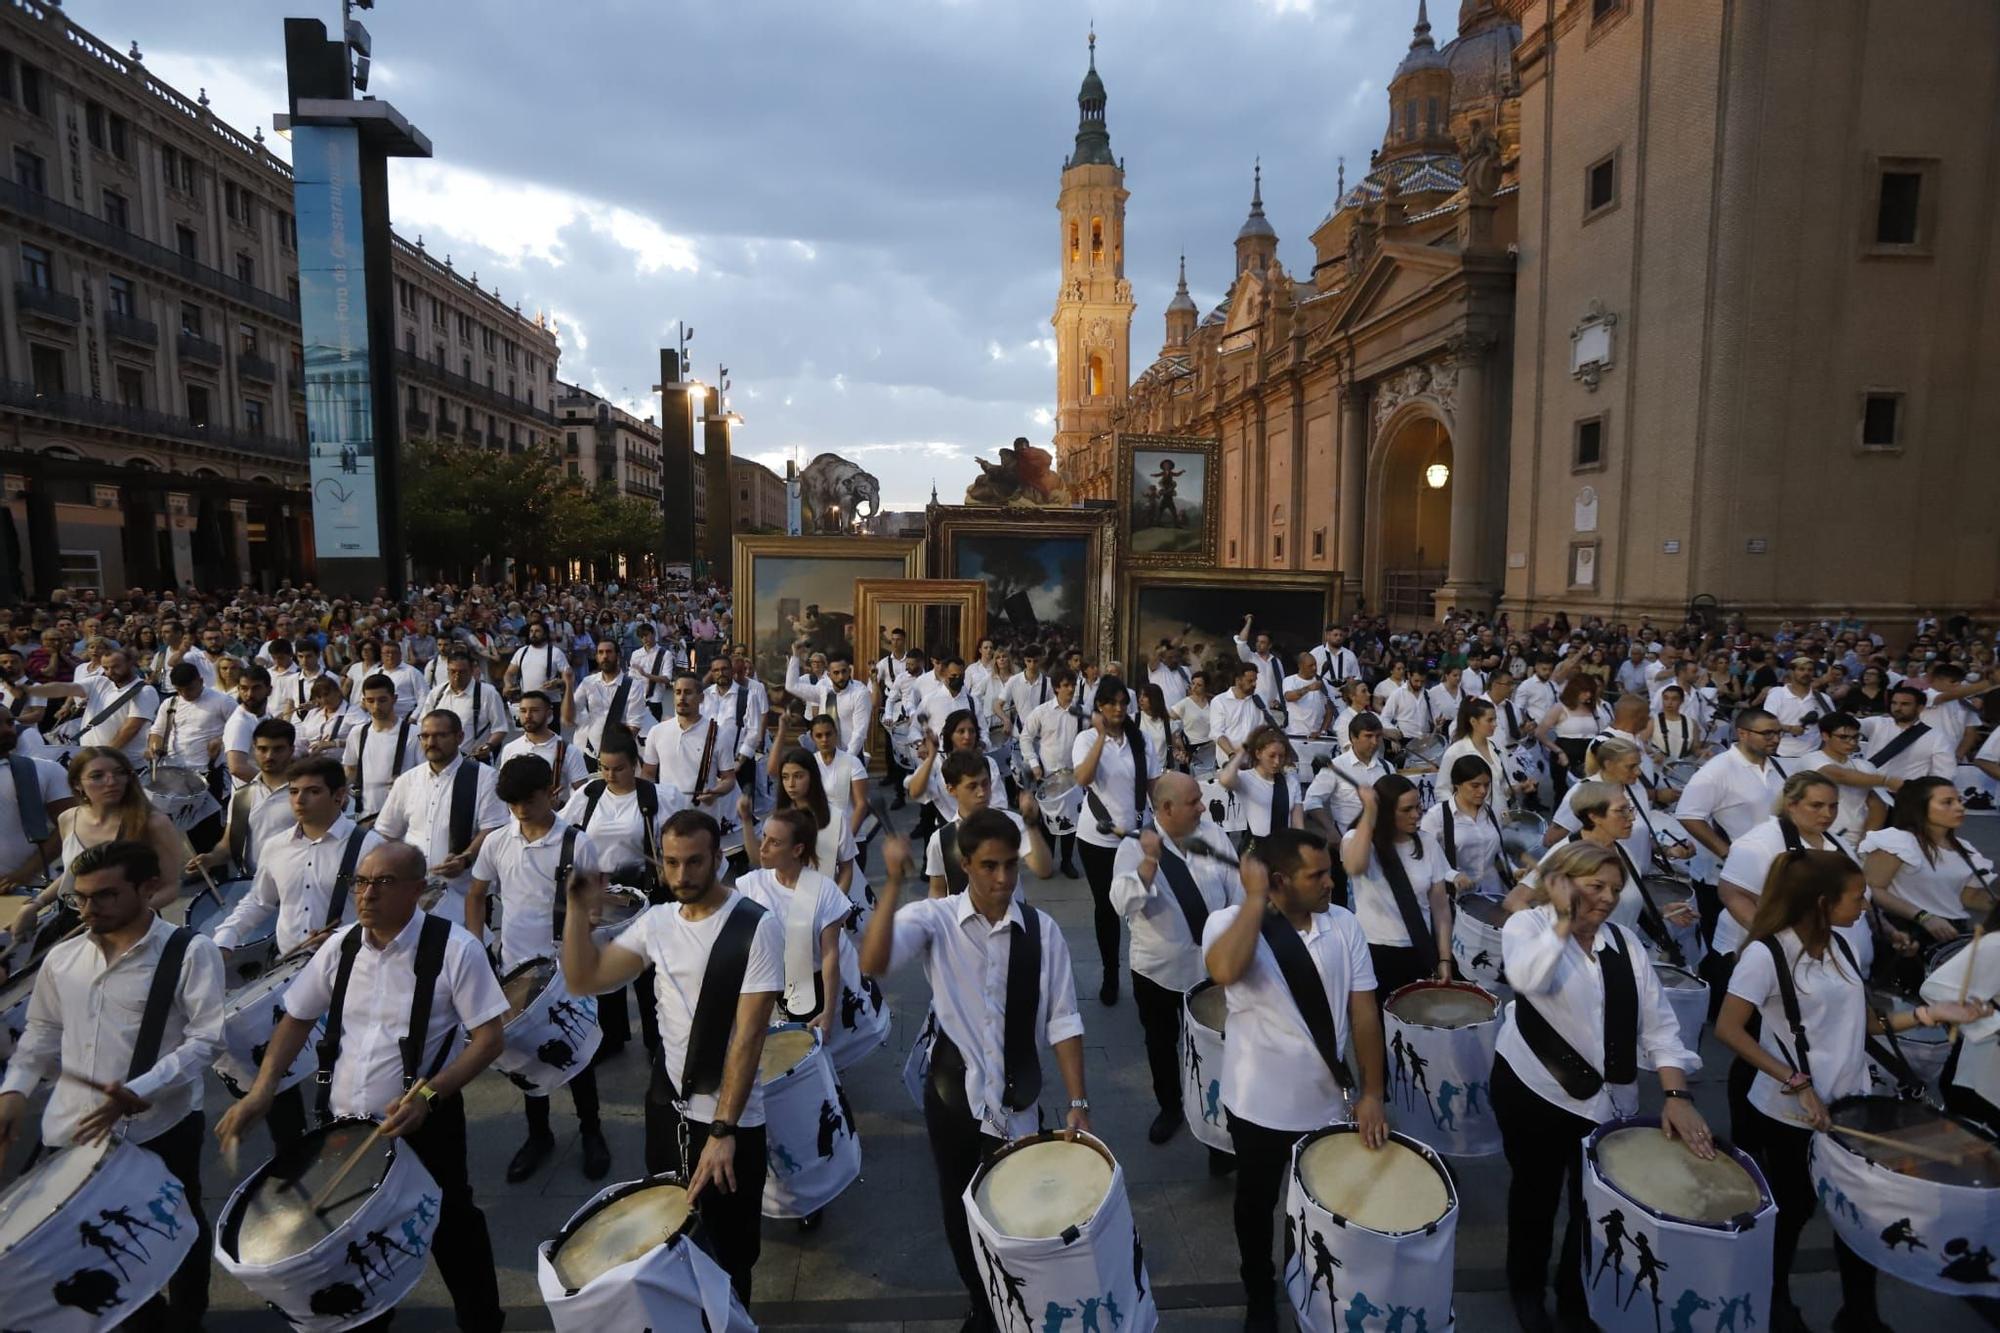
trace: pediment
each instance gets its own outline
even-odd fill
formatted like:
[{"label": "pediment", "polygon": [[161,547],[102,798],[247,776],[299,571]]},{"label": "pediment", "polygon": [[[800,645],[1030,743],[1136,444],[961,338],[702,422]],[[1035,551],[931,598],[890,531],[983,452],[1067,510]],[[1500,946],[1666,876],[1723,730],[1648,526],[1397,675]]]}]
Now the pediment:
[{"label": "pediment", "polygon": [[1355,328],[1413,301],[1444,282],[1454,279],[1463,269],[1462,257],[1457,250],[1423,245],[1392,243],[1379,246],[1363,271],[1360,281],[1350,288],[1348,299],[1336,321],[1336,327]]}]

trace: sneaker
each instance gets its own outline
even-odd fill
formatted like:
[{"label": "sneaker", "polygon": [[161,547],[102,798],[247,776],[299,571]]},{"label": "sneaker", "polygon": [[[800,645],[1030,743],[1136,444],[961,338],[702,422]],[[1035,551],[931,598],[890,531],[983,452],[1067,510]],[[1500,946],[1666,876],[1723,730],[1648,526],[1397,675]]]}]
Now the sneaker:
[{"label": "sneaker", "polygon": [[531,1134],[511,1160],[505,1174],[507,1183],[519,1183],[531,1177],[554,1150],[555,1140],[551,1134]]}]

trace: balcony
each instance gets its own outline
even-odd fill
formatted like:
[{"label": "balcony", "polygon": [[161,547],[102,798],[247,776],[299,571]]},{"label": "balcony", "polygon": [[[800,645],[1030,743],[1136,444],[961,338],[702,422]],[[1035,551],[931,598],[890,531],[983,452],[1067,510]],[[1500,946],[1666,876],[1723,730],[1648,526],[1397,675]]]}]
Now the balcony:
[{"label": "balcony", "polygon": [[111,339],[131,345],[150,349],[157,347],[159,339],[158,325],[151,321],[111,311],[105,314],[105,328],[107,336]]},{"label": "balcony", "polygon": [[413,408],[407,408],[404,415],[404,424],[406,432],[413,438],[424,438],[430,436],[432,420],[429,413]]},{"label": "balcony", "polygon": [[14,284],[17,307],[24,316],[38,316],[58,322],[73,325],[80,321],[80,302],[76,297],[28,282],[18,281]]},{"label": "balcony", "polygon": [[236,362],[239,376],[269,384],[276,382],[277,368],[272,362],[254,353],[245,351],[238,354]]},{"label": "balcony", "polygon": [[151,437],[165,437],[220,448],[231,449],[303,465],[307,458],[304,444],[219,425],[203,425],[182,417],[80,395],[38,393],[33,385],[0,379],[0,407],[72,423],[118,430]]},{"label": "balcony", "polygon": [[446,417],[441,417],[437,420],[434,430],[435,438],[455,440],[458,435],[458,425],[453,419]]},{"label": "balcony", "polygon": [[498,450],[504,447],[504,438],[498,431],[487,430],[485,439],[488,447]]},{"label": "balcony", "polygon": [[23,215],[74,238],[81,239],[296,325],[300,317],[297,305],[141,237],[125,229],[11,181],[0,181],[0,211]]},{"label": "balcony", "polygon": [[180,360],[219,369],[223,362],[223,348],[218,344],[184,331],[178,335],[176,345]]},{"label": "balcony", "polygon": [[449,390],[456,397],[469,398],[483,407],[488,407],[515,417],[533,419],[553,428],[557,423],[553,413],[540,407],[531,407],[524,400],[512,398],[497,390],[400,349],[395,354],[396,371],[400,375],[409,375]]}]

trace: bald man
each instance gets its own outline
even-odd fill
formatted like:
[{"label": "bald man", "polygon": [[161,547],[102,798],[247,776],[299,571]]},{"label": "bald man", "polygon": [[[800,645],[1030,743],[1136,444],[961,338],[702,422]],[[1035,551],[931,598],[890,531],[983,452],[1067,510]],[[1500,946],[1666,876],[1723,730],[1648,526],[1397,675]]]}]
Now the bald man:
[{"label": "bald man", "polygon": [[1183,995],[1205,975],[1199,942],[1209,914],[1243,901],[1243,888],[1225,835],[1208,816],[1199,785],[1188,775],[1170,770],[1155,780],[1152,797],[1156,828],[1122,842],[1114,860],[1110,897],[1113,908],[1131,924],[1132,991],[1142,1025],[1153,1088],[1159,1109],[1147,1135],[1154,1145],[1168,1142],[1183,1122],[1179,1052]]}]

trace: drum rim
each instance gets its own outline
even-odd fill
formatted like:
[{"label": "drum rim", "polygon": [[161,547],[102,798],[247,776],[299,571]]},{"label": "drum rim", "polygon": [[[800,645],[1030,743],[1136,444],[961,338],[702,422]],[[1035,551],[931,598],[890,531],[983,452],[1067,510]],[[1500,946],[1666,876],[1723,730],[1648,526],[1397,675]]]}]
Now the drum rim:
[{"label": "drum rim", "polygon": [[1316,1206],[1344,1228],[1350,1227],[1374,1235],[1389,1237],[1432,1235],[1450,1219],[1454,1218],[1460,1206],[1460,1197],[1449,1164],[1441,1153],[1411,1135],[1391,1128],[1387,1139],[1415,1152],[1432,1166],[1444,1180],[1448,1206],[1438,1217],[1421,1227],[1402,1231],[1381,1231],[1325,1206],[1304,1183],[1299,1174],[1299,1163],[1307,1147],[1321,1139],[1338,1134],[1360,1134],[1358,1124],[1341,1123],[1320,1127],[1301,1136],[1295,1143],[1291,1158],[1291,1178],[1297,1180]]},{"label": "drum rim", "polygon": [[1501,908],[1505,906],[1504,898],[1472,892],[1467,892],[1456,896],[1453,905],[1453,914],[1454,926],[1460,917],[1467,917],[1483,928],[1499,931],[1503,926],[1505,921],[1512,913],[1503,913],[1498,921],[1491,921],[1476,913],[1464,912],[1460,910],[1461,904],[1469,902],[1485,902]]},{"label": "drum rim", "polygon": [[[998,1149],[980,1165],[967,1185],[965,1193],[970,1198],[975,1198],[978,1187],[1004,1159],[1029,1147],[1051,1142],[1060,1142],[1088,1147],[1104,1158],[1110,1166],[1114,1185],[1121,1179],[1121,1169],[1117,1159],[1104,1141],[1089,1131],[1041,1131],[1040,1133],[1011,1140]],[[999,1228],[990,1218],[985,1218],[986,1225],[1003,1238],[1029,1243],[1036,1243],[1061,1238],[1016,1236]],[[1103,1206],[1113,1195],[1108,1189],[1089,1215],[1072,1228],[1079,1234],[1094,1222]]]},{"label": "drum rim", "polygon": [[[238,1242],[244,1217],[254,1186],[269,1178],[279,1152],[275,1152],[239,1182],[214,1220],[212,1243],[219,1255],[226,1255],[229,1263],[243,1269],[268,1270],[301,1261],[340,1234],[339,1226],[306,1248],[271,1262],[260,1264],[242,1259]],[[377,1126],[380,1122],[370,1117],[341,1116],[308,1128],[305,1133],[291,1148],[316,1136],[323,1137],[340,1128],[352,1126]],[[400,1140],[384,1138],[376,1141],[388,1147],[390,1155],[380,1177],[376,1178],[371,1190],[379,1190],[401,1155]],[[364,1178],[350,1173],[349,1181]]]},{"label": "drum rim", "polygon": [[[561,976],[560,960],[540,956],[523,961],[499,978],[503,993],[506,984],[527,969],[542,964],[552,964],[551,981]],[[531,1016],[534,1001],[547,991],[546,983],[514,1017],[503,1023],[503,1032]]]},{"label": "drum rim", "polygon": [[1397,1015],[1398,1022],[1404,1026],[1436,1031],[1464,1031],[1500,1021],[1501,999],[1475,982],[1455,978],[1451,980],[1424,979],[1408,983],[1392,992],[1383,1003],[1383,1012],[1386,1016],[1397,1000],[1405,995],[1424,990],[1454,990],[1474,992],[1488,1000],[1493,1007],[1489,1018],[1481,1022],[1461,1025],[1448,1028],[1416,1021]]},{"label": "drum rim", "polygon": [[[1870,1145],[1853,1143],[1816,1130],[1812,1135],[1815,1151],[1820,1143],[1827,1142],[1875,1169],[1901,1175],[1878,1162]],[[1996,1151],[2000,1151],[2000,1136],[1988,1132],[1977,1123],[1937,1107],[1925,1099],[1913,1103],[1925,1107],[1941,1119],[1949,1120]],[[1966,1196],[1984,1199],[2000,1197],[2000,1186],[1989,1187],[1971,1186],[1925,1179],[1919,1182],[1930,1188],[1963,1192]],[[1859,1093],[1840,1098],[1826,1108],[1830,1117],[1842,1108],[1865,1102],[1879,1102],[1897,1105],[1910,1104],[1896,1097],[1870,1093]]]},{"label": "drum rim", "polygon": [[[101,1153],[75,1189],[60,1201],[64,1207],[86,1188],[106,1166],[115,1153],[129,1142],[122,1131],[114,1131],[96,1144],[67,1144],[39,1158],[34,1165],[21,1172],[6,1184],[8,1189],[25,1180],[43,1164],[56,1160],[56,1154],[79,1149],[90,1151],[102,1145]],[[62,1207],[58,1207],[23,1234],[11,1249],[16,1250],[30,1242],[43,1228],[55,1220]],[[0,1213],[0,1221],[6,1216]]]},{"label": "drum rim", "polygon": [[[1663,970],[1677,972],[1692,978],[1698,983],[1701,989],[1709,989],[1709,983],[1692,968],[1658,959],[1653,959],[1652,964],[1656,971]],[[1673,989],[1693,990],[1697,987],[1677,987]]]},{"label": "drum rim", "polygon": [[[1204,978],[1182,992],[1182,1009],[1190,1022],[1195,1022],[1191,1002],[1197,994],[1204,994],[1212,990],[1222,989],[1213,978]],[[1220,1038],[1225,1036],[1224,1032],[1213,1028],[1201,1022],[1198,1026]]]},{"label": "drum rim", "polygon": [[1652,1218],[1705,1231],[1738,1234],[1753,1229],[1766,1211],[1776,1209],[1768,1183],[1752,1158],[1728,1139],[1717,1135],[1712,1145],[1745,1170],[1757,1187],[1760,1198],[1758,1208],[1748,1213],[1740,1213],[1722,1222],[1708,1223],[1664,1212],[1634,1197],[1602,1168],[1598,1155],[1599,1145],[1610,1133],[1630,1129],[1660,1129],[1661,1119],[1657,1116],[1634,1116],[1608,1122],[1595,1128],[1585,1141],[1585,1157],[1601,1181],[1610,1189]]},{"label": "drum rim", "polygon": [[[646,1176],[610,1186],[582,1205],[555,1234],[542,1242],[541,1251],[559,1282],[562,1276],[556,1269],[556,1255],[584,1224],[614,1203],[643,1190],[665,1186],[674,1186],[686,1191],[687,1179],[684,1175],[669,1172]],[[660,1248],[671,1246],[674,1242],[691,1236],[700,1223],[700,1211],[692,1206],[680,1228],[662,1242]],[[584,1288],[564,1285],[565,1296],[574,1296]]]},{"label": "drum rim", "polygon": [[241,1012],[248,998],[247,991],[287,969],[286,982],[294,980],[316,957],[316,952],[301,952],[274,961],[267,965],[256,975],[224,994],[223,1004],[225,1021],[234,1014]]},{"label": "drum rim", "polygon": [[801,1030],[809,1034],[811,1043],[807,1050],[797,1061],[775,1077],[767,1081],[760,1080],[760,1086],[765,1089],[767,1097],[769,1089],[790,1079],[804,1069],[815,1052],[825,1049],[824,1039],[819,1029],[806,1020],[793,1020],[770,1025],[765,1034],[766,1046],[771,1035],[783,1031]]}]

